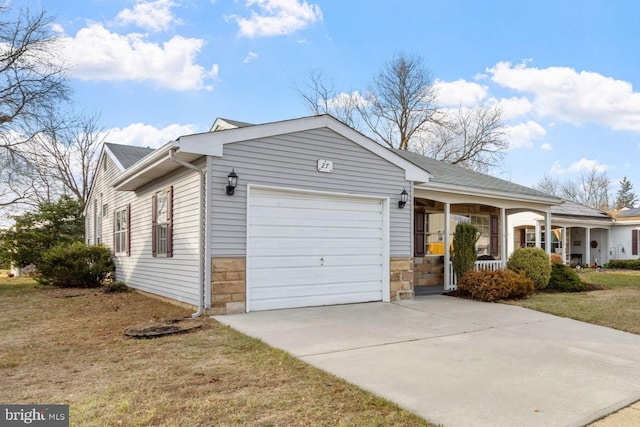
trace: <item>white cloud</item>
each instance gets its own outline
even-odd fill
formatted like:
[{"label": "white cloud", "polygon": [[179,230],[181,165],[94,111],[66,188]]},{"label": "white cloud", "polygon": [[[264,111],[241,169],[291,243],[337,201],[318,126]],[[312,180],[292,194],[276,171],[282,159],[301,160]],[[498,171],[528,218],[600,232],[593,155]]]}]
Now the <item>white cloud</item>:
[{"label": "white cloud", "polygon": [[578,173],[582,173],[589,172],[594,170],[599,173],[605,172],[609,167],[608,165],[602,164],[595,160],[583,158],[573,163],[570,166],[565,168],[559,161],[554,162],[551,168],[550,173],[555,174]]},{"label": "white cloud", "polygon": [[247,63],[251,62],[259,57],[259,56],[257,53],[253,52],[248,52],[248,53],[244,60],[243,59],[243,63]]},{"label": "white cloud", "polygon": [[434,81],[434,87],[438,96],[438,104],[442,107],[452,107],[465,106],[472,107],[487,96],[488,90],[486,86],[460,79],[452,82],[447,82],[440,80]]},{"label": "white cloud", "polygon": [[61,39],[66,57],[65,61],[71,64],[70,73],[73,77],[84,80],[117,80],[150,81],[162,87],[175,90],[187,90],[212,89],[205,81],[218,76],[218,66],[214,65],[208,70],[195,63],[196,57],[204,45],[204,41],[200,39],[175,36],[161,44],[146,41],[142,35],[135,33],[124,35],[112,32],[100,24],[94,23],[82,29],[73,37],[65,37]]},{"label": "white cloud", "polygon": [[513,97],[511,98],[503,98],[498,101],[498,106],[502,112],[502,116],[503,120],[509,120],[529,114],[533,109],[534,107],[530,100],[524,97]]},{"label": "white cloud", "polygon": [[530,120],[526,122],[505,126],[505,131],[508,135],[509,147],[510,149],[521,148],[529,148],[533,147],[533,141],[542,138],[546,135],[545,129],[537,122]]},{"label": "white cloud", "polygon": [[256,6],[258,11],[252,9],[250,18],[241,17],[237,15],[231,15],[226,18],[236,21],[239,27],[239,35],[246,37],[271,36],[288,35],[309,25],[310,24],[323,19],[322,11],[318,5],[313,4],[309,4],[304,0],[301,1],[297,0],[247,0],[245,4],[247,8]]},{"label": "white cloud", "polygon": [[547,143],[545,143],[541,145],[540,149],[544,151],[552,151],[552,147],[551,144]]},{"label": "white cloud", "polygon": [[587,122],[600,123],[617,130],[630,130],[640,132],[640,93],[633,91],[632,85],[628,82],[607,77],[594,72],[584,71],[579,72],[569,67],[551,67],[544,69],[529,67],[524,63],[514,65],[508,62],[500,62],[486,71],[491,75],[492,81],[501,86],[514,90],[532,94],[534,98],[533,103],[536,113],[543,117],[548,116],[567,122],[578,124]]},{"label": "white cloud", "polygon": [[133,9],[125,9],[119,12],[116,18],[117,22],[121,24],[133,24],[139,27],[150,31],[157,32],[165,30],[173,23],[179,23],[172,14],[171,8],[177,4],[170,0],[157,0],[152,2],[148,2],[140,1],[135,5]]},{"label": "white cloud", "polygon": [[361,95],[357,90],[351,93],[347,93],[343,92],[339,94],[335,97],[331,99],[327,100],[327,104],[330,110],[340,110],[354,106],[365,106],[370,102]]},{"label": "white cloud", "polygon": [[121,144],[153,148],[157,148],[181,136],[199,132],[194,125],[186,124],[188,125],[172,124],[161,129],[159,129],[153,126],[141,123],[134,123],[122,128],[113,128],[106,131],[106,141]]}]

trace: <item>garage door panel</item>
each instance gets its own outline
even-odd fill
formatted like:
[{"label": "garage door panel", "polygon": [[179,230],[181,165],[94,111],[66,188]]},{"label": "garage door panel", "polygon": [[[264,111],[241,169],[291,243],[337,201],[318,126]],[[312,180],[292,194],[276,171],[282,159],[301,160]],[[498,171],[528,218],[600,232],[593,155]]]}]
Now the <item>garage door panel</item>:
[{"label": "garage door panel", "polygon": [[381,298],[380,290],[377,281],[367,281],[350,283],[348,287],[341,283],[330,283],[322,285],[311,286],[303,285],[283,285],[272,289],[262,288],[258,288],[254,290],[252,297],[259,299],[297,298],[306,296],[311,297],[315,297],[327,295],[332,295],[366,293],[379,293],[378,300]]},{"label": "garage door panel", "polygon": [[318,257],[324,256],[329,253],[333,256],[348,256],[356,253],[362,255],[380,254],[380,245],[375,244],[359,246],[349,246],[333,247],[329,249],[319,246],[308,248],[302,245],[295,245],[293,240],[289,240],[289,246],[269,246],[257,247],[252,250],[252,262],[263,257],[278,256],[293,256],[301,254],[301,248],[304,248],[304,254],[309,256]]},{"label": "garage door panel", "polygon": [[322,264],[327,267],[340,266],[369,265],[381,266],[382,262],[382,258],[380,254],[373,249],[370,254],[344,255],[340,256],[336,255],[319,255],[315,256],[310,254],[302,255],[292,252],[287,255],[275,255],[271,256],[255,257],[251,263],[253,268],[257,270],[261,269],[282,268],[316,267]]},{"label": "garage door panel", "polygon": [[373,265],[362,265],[360,266],[312,267],[266,269],[257,270],[251,273],[252,288],[265,287],[272,287],[298,285],[306,285],[334,283],[356,283],[360,281],[380,280],[381,269]]},{"label": "garage door panel", "polygon": [[253,249],[263,249],[294,248],[300,250],[305,250],[322,249],[320,253],[331,253],[330,251],[334,249],[345,248],[349,248],[351,254],[353,250],[364,249],[368,247],[373,247],[379,250],[382,246],[380,239],[375,239],[371,238],[367,239],[348,239],[342,238],[320,239],[310,239],[303,236],[298,238],[293,237],[287,238],[252,238]]},{"label": "garage door panel", "polygon": [[380,229],[371,227],[322,227],[318,226],[306,227],[278,227],[266,225],[262,226],[252,226],[251,230],[254,235],[259,234],[262,239],[272,239],[273,237],[284,238],[297,238],[318,239],[324,240],[327,239],[347,239],[360,238],[380,240]]},{"label": "garage door panel", "polygon": [[384,264],[389,262],[384,256],[386,245],[384,203],[379,199],[337,196],[251,188],[249,198],[247,260],[247,306],[249,310],[257,310],[371,301],[383,299],[382,285],[385,272]]},{"label": "garage door panel", "polygon": [[[370,293],[361,293],[330,295],[322,295],[314,297],[312,305],[317,306],[356,303],[375,301],[381,301],[380,292],[372,292]],[[266,299],[257,299],[251,302],[251,310],[255,311],[281,309],[310,306],[309,301],[309,297],[305,296],[304,297],[290,298]]]}]

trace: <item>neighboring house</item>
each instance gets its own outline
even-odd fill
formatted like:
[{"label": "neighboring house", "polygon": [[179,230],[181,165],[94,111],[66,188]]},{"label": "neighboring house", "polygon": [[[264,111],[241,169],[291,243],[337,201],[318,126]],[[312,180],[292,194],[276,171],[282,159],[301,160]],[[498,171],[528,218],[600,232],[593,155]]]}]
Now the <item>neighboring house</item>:
[{"label": "neighboring house", "polygon": [[[551,251],[561,256],[565,263],[572,265],[603,265],[612,260],[637,259],[640,254],[639,234],[640,230],[640,208],[636,208],[607,212],[595,209],[570,201],[564,201],[561,205],[551,206]],[[510,216],[508,221],[514,233],[510,241],[509,254],[517,247],[546,247],[545,217],[531,212],[523,212]]]},{"label": "neighboring house", "polygon": [[632,208],[611,212],[615,222],[612,231],[612,243],[610,247],[610,251],[613,259],[638,259],[640,252],[640,208]]},{"label": "neighboring house", "polygon": [[[561,256],[565,263],[573,265],[602,265],[617,257],[609,251],[615,241],[615,234],[613,234],[614,222],[612,218],[608,213],[566,200],[560,205],[551,207],[551,231],[550,235],[551,251]],[[547,234],[543,216],[528,212],[523,212],[510,216],[509,223],[513,228],[513,237],[510,241],[510,252],[519,247],[546,247]]]},{"label": "neighboring house", "polygon": [[256,125],[222,119],[216,120],[210,132],[180,137],[155,150],[105,143],[85,210],[88,244],[103,243],[113,251],[117,278],[134,288],[197,306],[199,315],[204,310],[219,314],[282,308],[411,298],[418,287],[444,284],[449,288],[455,283],[450,270],[450,247],[456,222],[469,220],[481,231],[477,252],[495,260],[481,262],[492,268],[504,265],[508,251],[508,216],[521,211],[542,213],[547,228],[551,228],[551,207],[561,203],[559,199],[522,186],[408,152],[390,150],[327,115]]}]

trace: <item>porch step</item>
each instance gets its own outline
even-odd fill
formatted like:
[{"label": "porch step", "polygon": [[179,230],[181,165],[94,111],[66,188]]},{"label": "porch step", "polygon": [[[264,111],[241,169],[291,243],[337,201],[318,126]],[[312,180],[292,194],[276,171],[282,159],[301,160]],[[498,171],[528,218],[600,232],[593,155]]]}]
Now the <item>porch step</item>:
[{"label": "porch step", "polygon": [[415,296],[420,296],[439,295],[443,293],[444,291],[444,286],[414,286],[414,290]]}]

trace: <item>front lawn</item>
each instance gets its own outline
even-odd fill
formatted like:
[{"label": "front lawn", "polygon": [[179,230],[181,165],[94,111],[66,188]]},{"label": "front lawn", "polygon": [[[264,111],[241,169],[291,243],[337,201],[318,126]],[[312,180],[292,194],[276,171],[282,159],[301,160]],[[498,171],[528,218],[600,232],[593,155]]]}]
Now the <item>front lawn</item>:
[{"label": "front lawn", "polygon": [[587,292],[567,293],[540,292],[525,300],[515,302],[524,307],[560,316],[609,327],[633,333],[640,334],[640,271],[605,270],[601,272],[587,271],[578,274],[582,280],[588,283],[601,286],[607,289]]},{"label": "front lawn", "polygon": [[200,330],[187,334],[140,340],[124,337],[123,330],[129,327],[144,325],[161,318],[188,316],[192,311],[136,293],[108,294],[96,289],[51,289],[38,286],[28,279],[0,278],[0,376],[5,386],[0,388],[0,402],[18,404],[66,403],[70,405],[70,425],[75,426],[214,426],[228,425],[282,426],[286,425],[331,426],[349,425],[364,426],[429,426],[432,425],[393,404],[306,364],[294,358],[205,317]]}]

